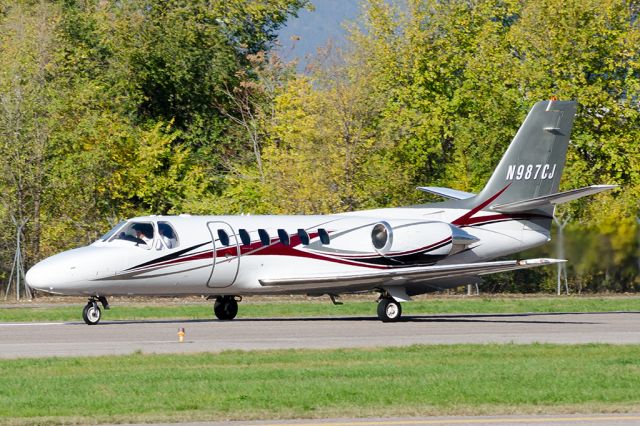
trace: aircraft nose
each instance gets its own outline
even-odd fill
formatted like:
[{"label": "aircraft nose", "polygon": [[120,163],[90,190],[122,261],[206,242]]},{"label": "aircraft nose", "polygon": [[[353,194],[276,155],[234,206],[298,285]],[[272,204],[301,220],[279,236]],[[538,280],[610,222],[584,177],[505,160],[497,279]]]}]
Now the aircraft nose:
[{"label": "aircraft nose", "polygon": [[34,289],[52,293],[65,294],[72,290],[82,281],[87,278],[87,273],[86,248],[81,248],[68,251],[52,256],[41,261],[29,269],[25,277],[28,285]]},{"label": "aircraft nose", "polygon": [[45,281],[44,279],[45,275],[43,272],[44,268],[40,267],[38,263],[30,268],[24,278],[27,280],[27,285],[35,290],[44,290]]},{"label": "aircraft nose", "polygon": [[49,286],[56,280],[54,279],[52,280],[53,277],[51,268],[47,266],[44,262],[39,262],[28,270],[25,276],[26,281],[29,287],[36,290],[46,291],[50,291],[53,289]]}]

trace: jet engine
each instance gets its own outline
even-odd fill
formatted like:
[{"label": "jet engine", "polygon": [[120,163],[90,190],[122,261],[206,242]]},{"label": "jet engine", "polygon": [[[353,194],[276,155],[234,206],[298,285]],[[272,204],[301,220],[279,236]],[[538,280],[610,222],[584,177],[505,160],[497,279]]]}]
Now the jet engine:
[{"label": "jet engine", "polygon": [[479,240],[460,228],[444,222],[408,222],[396,221],[392,224],[385,221],[380,221],[371,227],[371,243],[375,251],[385,257],[407,263],[422,263],[448,256],[456,253]]}]

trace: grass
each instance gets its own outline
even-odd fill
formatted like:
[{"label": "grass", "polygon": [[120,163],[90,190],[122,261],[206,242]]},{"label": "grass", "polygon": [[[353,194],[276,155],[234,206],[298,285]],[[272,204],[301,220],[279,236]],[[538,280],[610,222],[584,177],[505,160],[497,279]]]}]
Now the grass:
[{"label": "grass", "polygon": [[456,345],[414,346],[402,348],[330,350],[232,351],[218,354],[174,355],[135,355],[113,357],[0,360],[0,423],[62,423],[166,421],[363,416],[386,416],[482,414],[638,411],[640,406],[640,347],[636,345],[536,345]]},{"label": "grass", "polygon": [[[609,297],[576,297],[468,297],[430,297],[403,304],[403,315],[462,313],[513,313],[536,312],[599,312],[622,311],[640,311],[640,297],[635,296]],[[270,302],[257,301],[247,298],[239,306],[238,318],[275,317],[348,316],[376,316],[375,296],[371,295],[371,301],[347,300],[344,305],[334,306],[327,300],[306,300],[297,299],[293,302],[279,300]],[[201,304],[175,304],[126,303],[120,305],[116,302],[112,303],[112,310],[103,312],[103,320],[178,319],[213,319],[212,303],[203,300]],[[0,307],[0,322],[69,321],[77,321],[81,319],[81,309],[85,301],[81,300],[77,306],[15,307]]]}]

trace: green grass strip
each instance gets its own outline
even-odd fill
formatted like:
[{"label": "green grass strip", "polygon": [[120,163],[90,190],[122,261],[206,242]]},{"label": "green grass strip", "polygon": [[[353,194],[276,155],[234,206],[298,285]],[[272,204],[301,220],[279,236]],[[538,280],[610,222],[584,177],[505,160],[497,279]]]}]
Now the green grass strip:
[{"label": "green grass strip", "polygon": [[382,415],[391,416],[459,414],[495,414],[535,412],[579,412],[636,411],[640,409],[640,346],[634,345],[456,345],[414,346],[401,348],[330,350],[231,351],[218,354],[172,355],[142,355],[106,357],[0,360],[0,422],[20,423],[93,422],[299,418]]},{"label": "green grass strip", "polygon": [[[537,312],[599,312],[622,311],[640,311],[640,297],[633,296],[621,297],[535,297],[513,298],[489,297],[464,297],[458,298],[436,298],[403,303],[403,315],[410,315],[460,313],[514,313]],[[328,300],[316,300],[301,302],[252,302],[252,298],[247,298],[239,306],[239,318],[275,317],[346,316],[365,316],[370,317],[376,315],[375,295],[372,295],[371,301],[347,301],[344,305],[334,306]],[[172,319],[213,319],[212,303],[203,300],[201,305],[196,304],[174,305],[123,305],[113,304],[111,310],[103,312],[103,320]],[[65,321],[81,321],[82,302],[75,306],[35,308],[28,307],[10,308],[0,308],[0,322]]]}]

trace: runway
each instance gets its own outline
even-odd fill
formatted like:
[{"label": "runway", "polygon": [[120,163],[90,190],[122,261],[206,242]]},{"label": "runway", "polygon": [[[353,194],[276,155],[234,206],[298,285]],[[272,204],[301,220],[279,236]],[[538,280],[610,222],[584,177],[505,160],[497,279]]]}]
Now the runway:
[{"label": "runway", "polygon": [[[590,343],[640,344],[640,312],[621,312],[617,313],[577,313],[469,315],[434,315],[409,317],[398,323],[381,323],[376,317],[241,319],[226,322],[215,320],[171,321],[105,321],[95,326],[87,326],[83,322],[57,323],[0,323],[0,358],[63,356],[87,356],[129,354],[138,351],[145,353],[175,353],[216,352],[233,349],[242,350],[304,348],[338,348],[400,346],[415,344],[498,343],[531,343],[538,342],[567,344]],[[177,331],[184,327],[186,335],[183,343],[178,343]]]}]

